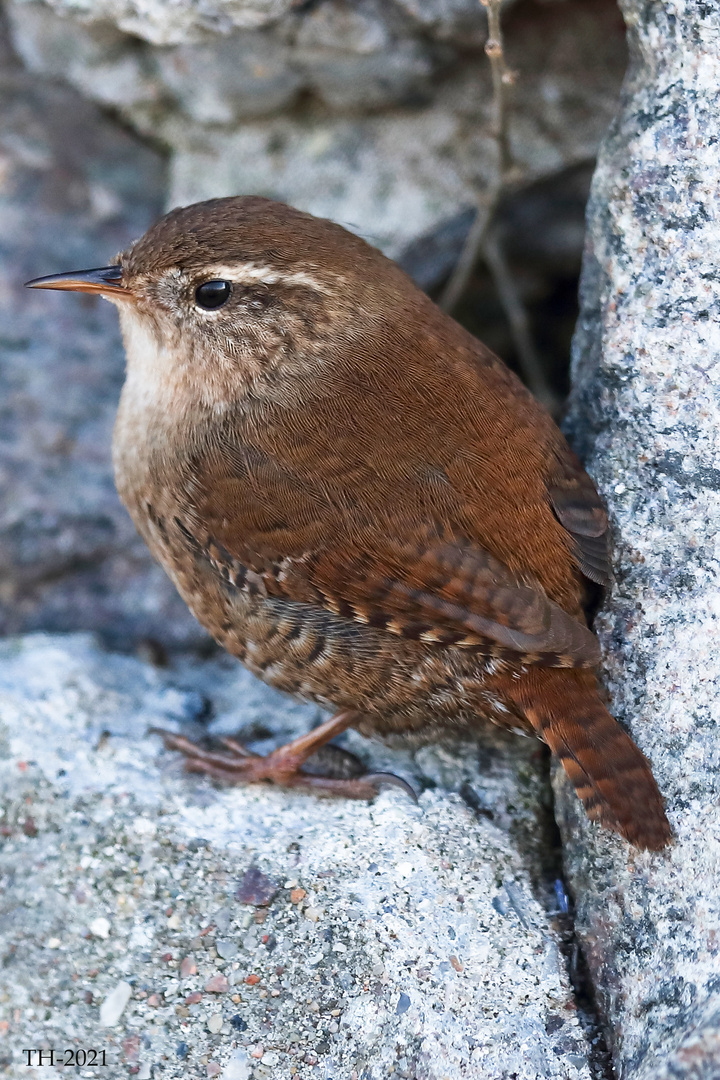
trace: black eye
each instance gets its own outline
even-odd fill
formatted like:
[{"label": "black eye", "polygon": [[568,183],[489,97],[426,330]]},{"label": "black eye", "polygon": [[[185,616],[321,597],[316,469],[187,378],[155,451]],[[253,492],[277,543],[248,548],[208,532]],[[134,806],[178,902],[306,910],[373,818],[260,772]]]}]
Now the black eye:
[{"label": "black eye", "polygon": [[231,283],[225,280],[210,280],[197,287],[195,291],[195,301],[202,309],[216,309],[225,304],[231,293]]}]

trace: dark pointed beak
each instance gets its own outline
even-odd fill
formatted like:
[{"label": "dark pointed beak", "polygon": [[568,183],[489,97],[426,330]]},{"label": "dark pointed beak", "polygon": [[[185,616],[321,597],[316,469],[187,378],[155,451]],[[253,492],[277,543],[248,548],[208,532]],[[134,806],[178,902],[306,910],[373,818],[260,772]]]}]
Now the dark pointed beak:
[{"label": "dark pointed beak", "polygon": [[106,267],[46,276],[37,278],[25,283],[25,287],[31,288],[76,291],[90,293],[99,293],[109,296],[128,299],[132,299],[132,294],[130,290],[122,286],[122,267],[118,265]]}]

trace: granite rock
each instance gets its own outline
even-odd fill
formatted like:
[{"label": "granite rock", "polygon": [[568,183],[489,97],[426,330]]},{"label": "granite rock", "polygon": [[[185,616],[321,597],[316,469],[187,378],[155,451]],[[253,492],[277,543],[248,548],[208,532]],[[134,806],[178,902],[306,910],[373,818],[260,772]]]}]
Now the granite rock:
[{"label": "granite rock", "polygon": [[575,343],[575,382],[569,428],[611,510],[617,581],[596,625],[603,643],[605,679],[616,713],[651,760],[677,841],[662,855],[637,855],[608,836],[592,833],[578,815],[561,776],[557,781],[566,863],[578,906],[577,926],[612,1039],[617,1076],[634,1080],[684,1077],[705,1080],[719,1076],[720,1012],[720,574],[720,287],[717,268],[720,113],[720,11],[700,0],[653,4],[623,0],[633,57],[619,114],[602,149],[591,195],[580,321]]},{"label": "granite rock", "polygon": [[[532,742],[514,739],[526,759],[525,779],[505,761],[486,779],[469,749],[424,750],[421,757],[364,743],[365,756],[427,785],[417,806],[398,790],[386,790],[371,804],[327,801],[264,787],[221,789],[186,775],[146,728],[157,725],[198,730],[198,720],[213,713],[212,730],[239,728],[256,750],[307,728],[319,715],[262,686],[236,664],[209,662],[162,673],[132,658],[102,653],[88,636],[53,637],[36,635],[0,644],[2,852],[4,962],[0,979],[0,1022],[12,1054],[4,1061],[10,1077],[26,1075],[22,1047],[104,1047],[111,1077],[134,1075],[202,1078],[222,1073],[226,1080],[329,1076],[383,1080],[390,1075],[421,1080],[589,1080],[588,1049],[568,983],[555,920],[534,895],[532,862],[514,840],[517,825],[543,814],[543,771],[531,765]],[[463,779],[484,791],[484,813],[475,814],[453,789]]]},{"label": "granite rock", "polygon": [[174,644],[205,640],[160,570],[154,566],[115,493],[110,458],[111,430],[125,364],[114,310],[102,302],[23,290],[22,282],[36,275],[106,264],[160,212],[165,180],[164,160],[69,89],[48,84],[14,67],[9,57],[0,76],[0,151],[3,169],[0,191],[0,579],[0,633],[36,628],[95,629],[127,648],[137,638],[157,635]]}]

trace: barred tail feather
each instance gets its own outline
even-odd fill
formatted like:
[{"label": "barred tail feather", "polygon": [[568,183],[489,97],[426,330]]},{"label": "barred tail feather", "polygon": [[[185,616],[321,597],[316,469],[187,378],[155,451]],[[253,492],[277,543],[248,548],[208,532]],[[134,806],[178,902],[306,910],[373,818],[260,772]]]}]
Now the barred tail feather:
[{"label": "barred tail feather", "polygon": [[598,694],[594,676],[590,671],[535,668],[515,682],[511,695],[532,724],[538,735],[561,761],[590,819],[618,833],[636,847],[655,851],[663,849],[672,838],[661,795],[646,758],[604,706]]}]

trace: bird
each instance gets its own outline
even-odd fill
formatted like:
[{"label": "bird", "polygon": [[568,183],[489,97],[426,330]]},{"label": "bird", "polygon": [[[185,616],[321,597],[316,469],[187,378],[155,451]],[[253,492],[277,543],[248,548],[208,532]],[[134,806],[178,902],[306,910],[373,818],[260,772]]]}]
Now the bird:
[{"label": "bird", "polygon": [[33,279],[28,287],[99,293],[118,309],[128,365],[112,439],[116,487],[140,534],[199,621],[220,644],[267,684],[332,711],[331,718],[263,758],[228,736],[220,749],[206,750],[183,736],[164,732],[166,746],[184,753],[186,768],[228,784],[263,781],[324,794],[370,799],[383,778],[377,774],[337,776],[312,767],[322,748],[349,727],[368,737],[398,735],[419,744],[470,733],[490,723],[542,739],[563,765],[589,818],[641,849],[659,851],[671,841],[671,830],[649,762],[607,709],[596,681],[601,649],[584,613],[592,590],[609,583],[608,516],[594,484],[549,414],[496,355],[432,302],[390,258],[338,224],[261,196],[233,196],[173,209],[105,267]]}]

